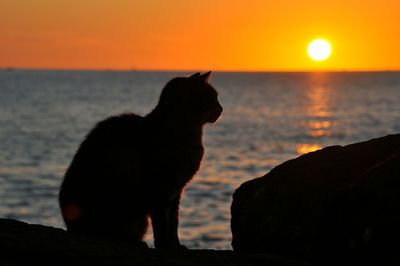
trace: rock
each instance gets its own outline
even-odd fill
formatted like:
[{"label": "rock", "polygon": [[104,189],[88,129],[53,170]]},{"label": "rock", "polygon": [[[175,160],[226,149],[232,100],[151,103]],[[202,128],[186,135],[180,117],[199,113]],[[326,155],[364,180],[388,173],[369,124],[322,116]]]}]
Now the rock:
[{"label": "rock", "polygon": [[311,260],[323,259],[327,261],[341,260],[351,264],[374,265],[389,265],[393,261],[400,262],[397,252],[400,235],[400,134],[388,136],[346,146],[334,146],[301,156],[277,166],[264,176],[244,183],[234,193],[231,209],[232,215],[231,225],[233,236],[232,246],[235,251],[248,252],[268,252],[290,257]]},{"label": "rock", "polygon": [[199,250],[157,250],[148,248],[141,244],[110,242],[86,238],[68,233],[64,230],[40,225],[33,225],[13,220],[0,219],[0,265],[121,265],[133,265],[137,266],[160,265],[166,266],[169,265],[195,266],[206,265],[239,265],[298,266],[305,264],[291,260],[272,255],[265,254],[251,255],[239,255],[231,251]]}]

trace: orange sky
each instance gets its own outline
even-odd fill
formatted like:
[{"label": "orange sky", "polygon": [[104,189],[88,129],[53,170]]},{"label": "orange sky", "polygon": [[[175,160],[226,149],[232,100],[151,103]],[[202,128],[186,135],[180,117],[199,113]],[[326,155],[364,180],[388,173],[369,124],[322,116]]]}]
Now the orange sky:
[{"label": "orange sky", "polygon": [[[253,70],[257,71],[328,70],[400,70],[400,1],[395,0],[219,0],[185,1],[179,0],[0,0],[0,67],[91,69],[190,70]],[[308,43],[316,37],[323,37],[331,42],[333,50],[331,58],[323,62],[316,62],[309,59],[306,52]]]}]

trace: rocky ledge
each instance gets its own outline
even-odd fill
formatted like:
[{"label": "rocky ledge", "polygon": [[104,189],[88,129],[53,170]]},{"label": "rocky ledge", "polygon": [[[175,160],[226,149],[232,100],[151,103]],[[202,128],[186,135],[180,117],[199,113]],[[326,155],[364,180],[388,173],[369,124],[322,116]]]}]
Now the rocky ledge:
[{"label": "rocky ledge", "polygon": [[33,225],[13,220],[0,219],[0,265],[114,265],[133,265],[138,266],[161,265],[165,266],[178,265],[187,266],[196,265],[238,265],[291,266],[299,266],[304,264],[294,261],[276,256],[265,254],[252,255],[236,254],[231,251],[201,250],[190,250],[172,251],[150,249],[142,245],[100,241],[70,234],[64,230],[40,225]]},{"label": "rocky ledge", "polygon": [[235,251],[248,252],[265,252],[278,254],[284,256],[322,262],[317,264],[349,265],[400,265],[399,241],[400,237],[400,134],[388,136],[346,146],[334,146],[301,156],[277,166],[264,176],[245,183],[235,192],[232,207],[232,219],[233,247]]}]

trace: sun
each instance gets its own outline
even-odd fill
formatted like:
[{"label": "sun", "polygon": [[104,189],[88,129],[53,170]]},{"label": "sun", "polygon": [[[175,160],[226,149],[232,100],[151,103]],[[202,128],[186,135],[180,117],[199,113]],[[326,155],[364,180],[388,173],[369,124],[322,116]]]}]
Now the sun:
[{"label": "sun", "polygon": [[314,39],[308,46],[307,52],[311,59],[315,60],[316,61],[322,61],[328,59],[330,56],[332,51],[330,43],[324,39]]}]

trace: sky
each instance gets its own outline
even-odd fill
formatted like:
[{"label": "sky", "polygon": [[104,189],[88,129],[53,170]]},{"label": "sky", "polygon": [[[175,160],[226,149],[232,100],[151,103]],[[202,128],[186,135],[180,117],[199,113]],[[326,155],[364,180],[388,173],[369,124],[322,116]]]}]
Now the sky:
[{"label": "sky", "polygon": [[[347,71],[400,70],[400,0],[211,0],[193,1],[171,0],[0,0],[0,67],[60,69],[195,70],[234,71],[307,71],[320,70]],[[307,54],[307,46],[314,38],[324,38],[331,43],[332,53],[329,59],[319,62],[311,60]]]}]

